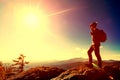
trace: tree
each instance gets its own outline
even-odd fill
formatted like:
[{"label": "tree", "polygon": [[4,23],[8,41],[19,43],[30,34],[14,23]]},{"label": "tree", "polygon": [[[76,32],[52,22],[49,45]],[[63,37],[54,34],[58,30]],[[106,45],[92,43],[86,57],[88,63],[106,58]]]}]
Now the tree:
[{"label": "tree", "polygon": [[25,65],[30,63],[24,60],[26,56],[22,55],[24,54],[19,54],[21,55],[15,60],[12,61],[14,62],[13,66],[17,66],[15,70],[17,72],[23,72],[24,70]]}]

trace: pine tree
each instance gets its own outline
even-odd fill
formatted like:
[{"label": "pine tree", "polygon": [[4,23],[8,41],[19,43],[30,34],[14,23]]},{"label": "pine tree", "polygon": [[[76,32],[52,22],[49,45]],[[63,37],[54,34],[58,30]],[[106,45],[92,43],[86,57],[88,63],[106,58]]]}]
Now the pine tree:
[{"label": "pine tree", "polygon": [[19,54],[21,55],[15,60],[12,61],[14,62],[13,66],[17,66],[16,67],[15,71],[18,72],[23,72],[24,70],[25,65],[30,63],[24,60],[26,56],[22,55],[24,54]]}]

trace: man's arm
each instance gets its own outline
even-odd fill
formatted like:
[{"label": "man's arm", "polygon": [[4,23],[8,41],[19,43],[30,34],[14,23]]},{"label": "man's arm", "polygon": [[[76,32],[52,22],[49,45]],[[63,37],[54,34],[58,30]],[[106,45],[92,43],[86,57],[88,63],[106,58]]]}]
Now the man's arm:
[{"label": "man's arm", "polygon": [[93,35],[93,32],[90,32],[91,35]]}]

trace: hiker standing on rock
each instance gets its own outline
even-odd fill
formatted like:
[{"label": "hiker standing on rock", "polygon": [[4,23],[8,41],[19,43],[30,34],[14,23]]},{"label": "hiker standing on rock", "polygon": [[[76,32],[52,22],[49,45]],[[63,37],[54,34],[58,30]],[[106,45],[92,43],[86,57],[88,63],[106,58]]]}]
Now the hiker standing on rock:
[{"label": "hiker standing on rock", "polygon": [[90,24],[90,28],[91,32],[90,32],[92,40],[92,43],[88,51],[89,61],[89,66],[93,67],[92,66],[92,52],[94,51],[96,58],[97,56],[98,65],[101,69],[102,67],[102,60],[100,54],[100,42],[104,42],[106,39],[106,35],[103,30],[99,30],[97,27],[97,22],[94,22]]}]

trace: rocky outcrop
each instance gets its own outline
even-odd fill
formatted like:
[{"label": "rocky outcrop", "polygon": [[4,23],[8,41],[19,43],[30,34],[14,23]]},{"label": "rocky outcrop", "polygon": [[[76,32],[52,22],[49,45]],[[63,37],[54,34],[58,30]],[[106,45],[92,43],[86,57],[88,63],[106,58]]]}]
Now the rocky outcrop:
[{"label": "rocky outcrop", "polygon": [[64,72],[57,77],[50,80],[120,80],[119,74],[120,76],[120,72],[119,68],[115,68],[112,66],[107,67],[109,66],[105,66],[105,67],[101,69],[102,68],[89,68],[85,66],[81,65],[83,66],[81,66],[74,68],[68,70]]},{"label": "rocky outcrop", "polygon": [[[32,68],[19,74],[12,77],[6,80],[120,80],[120,62],[104,62],[103,67],[104,68],[100,68],[93,66],[95,67],[91,68],[88,66],[87,66],[85,62],[84,62],[80,64],[79,62],[79,65],[75,65],[76,66],[72,68],[67,68],[69,69],[65,68],[68,70],[64,70],[56,67],[40,67]],[[73,65],[75,64],[73,64],[72,63],[67,66],[69,67],[69,65]],[[65,67],[67,67],[66,65],[68,64],[66,64]]]},{"label": "rocky outcrop", "polygon": [[9,80],[50,80],[52,78],[57,76],[65,70],[54,67],[35,67],[37,68],[32,68],[17,75],[12,77],[13,78],[6,79]]}]

